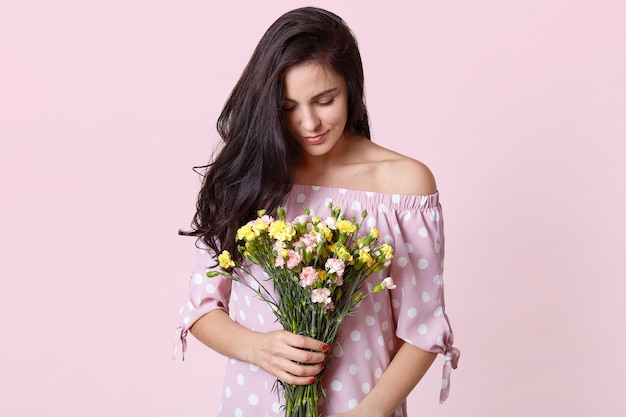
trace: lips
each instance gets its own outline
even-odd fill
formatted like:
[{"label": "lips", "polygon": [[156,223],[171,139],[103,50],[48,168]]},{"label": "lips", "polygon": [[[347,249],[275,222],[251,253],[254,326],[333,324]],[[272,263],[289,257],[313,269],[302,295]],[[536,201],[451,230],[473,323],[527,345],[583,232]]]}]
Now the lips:
[{"label": "lips", "polygon": [[313,136],[303,137],[303,139],[307,144],[314,145],[321,143],[323,141],[326,134],[327,133],[325,133],[315,136]]}]

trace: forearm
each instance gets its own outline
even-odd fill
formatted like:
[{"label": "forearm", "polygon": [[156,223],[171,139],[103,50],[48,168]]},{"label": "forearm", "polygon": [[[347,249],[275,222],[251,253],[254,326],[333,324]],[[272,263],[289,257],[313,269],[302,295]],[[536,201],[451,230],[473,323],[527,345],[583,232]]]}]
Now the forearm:
[{"label": "forearm", "polygon": [[253,345],[252,340],[256,335],[254,331],[246,328],[233,321],[225,311],[218,309],[212,311],[198,319],[189,330],[195,338],[213,350],[227,357],[248,362],[252,362],[250,347]]},{"label": "forearm", "polygon": [[437,354],[424,351],[408,343],[403,344],[383,374],[372,390],[361,402],[357,408],[355,415],[362,417],[387,417],[393,414],[396,409],[406,398],[431,366]]},{"label": "forearm", "polygon": [[294,334],[284,330],[277,330],[264,333],[255,332],[233,321],[224,310],[215,310],[200,318],[190,329],[191,333],[200,341],[220,354],[256,365],[288,384],[301,385],[310,384],[315,380],[314,376],[320,372],[329,347],[322,342],[306,336]]}]

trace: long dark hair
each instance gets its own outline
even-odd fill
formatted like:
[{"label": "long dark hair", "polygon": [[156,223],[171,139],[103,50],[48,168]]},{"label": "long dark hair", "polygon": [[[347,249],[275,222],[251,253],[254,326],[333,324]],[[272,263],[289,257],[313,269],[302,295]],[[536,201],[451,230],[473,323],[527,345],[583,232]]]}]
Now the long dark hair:
[{"label": "long dark hair", "polygon": [[235,235],[238,228],[255,217],[258,209],[276,210],[290,191],[293,181],[293,169],[301,150],[289,133],[282,108],[284,75],[289,68],[315,60],[345,79],[348,91],[348,114],[346,130],[349,134],[370,138],[369,123],[363,95],[364,81],[362,62],[355,37],[342,19],[333,13],[318,8],[306,7],[288,12],[275,21],[263,36],[228,99],[217,122],[217,129],[223,140],[222,148],[206,167],[202,188],[199,193],[191,231],[180,231],[184,235],[196,236],[217,253],[225,249],[230,251],[234,258],[240,259],[236,249]]}]

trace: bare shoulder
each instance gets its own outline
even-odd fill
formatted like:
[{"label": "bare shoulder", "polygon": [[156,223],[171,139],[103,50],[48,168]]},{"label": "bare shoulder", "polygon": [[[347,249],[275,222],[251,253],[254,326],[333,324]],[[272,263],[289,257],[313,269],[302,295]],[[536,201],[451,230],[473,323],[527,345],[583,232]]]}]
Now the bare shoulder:
[{"label": "bare shoulder", "polygon": [[427,195],[435,193],[437,190],[436,182],[433,174],[429,168],[422,162],[375,144],[371,149],[369,161],[372,166],[373,179],[371,178],[376,185],[377,191],[394,194],[417,195]]}]

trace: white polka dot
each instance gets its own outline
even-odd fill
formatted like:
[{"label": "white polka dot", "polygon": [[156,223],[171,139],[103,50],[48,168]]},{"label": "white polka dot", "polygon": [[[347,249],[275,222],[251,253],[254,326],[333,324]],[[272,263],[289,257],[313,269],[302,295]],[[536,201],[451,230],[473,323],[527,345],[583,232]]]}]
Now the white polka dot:
[{"label": "white polka dot", "polygon": [[370,384],[366,383],[364,383],[361,388],[362,388],[362,392],[365,394],[368,394],[370,392],[371,388]]},{"label": "white polka dot", "polygon": [[388,344],[388,349],[389,351],[393,351],[395,347],[395,343],[394,340],[390,340]]},{"label": "white polka dot", "polygon": [[426,196],[422,196],[419,204],[421,208],[422,207],[428,202],[428,197]]},{"label": "white polka dot", "polygon": [[338,380],[333,380],[331,384],[331,389],[336,392],[338,392],[342,390],[342,383]]},{"label": "white polka dot", "polygon": [[418,333],[422,335],[426,334],[428,330],[426,325],[424,324],[420,324],[418,327]]},{"label": "white polka dot", "polygon": [[257,317],[260,324],[263,325],[264,323],[264,317],[263,315],[259,313]]},{"label": "white polka dot", "polygon": [[400,202],[401,198],[401,196],[397,194],[393,194],[392,197],[392,201],[397,204],[398,203]]},{"label": "white polka dot", "polygon": [[433,312],[433,316],[437,317],[441,315],[443,313],[443,309],[442,306],[437,306]]},{"label": "white polka dot", "polygon": [[204,278],[203,277],[201,274],[194,274],[193,278],[193,282],[198,285],[202,283]]},{"label": "white polka dot", "polygon": [[377,368],[375,371],[375,377],[379,379],[382,376],[383,372],[381,368]]},{"label": "white polka dot", "polygon": [[331,198],[327,198],[325,201],[325,205],[326,207],[334,202],[333,201]]},{"label": "white polka dot", "polygon": [[187,307],[189,311],[192,311],[194,309],[193,304],[189,301],[187,301]]},{"label": "white polka dot", "polygon": [[377,341],[380,346],[384,346],[385,342],[384,338],[382,335],[378,337]]},{"label": "white polka dot", "polygon": [[406,221],[410,220],[410,219],[412,215],[410,211],[406,211],[404,212],[402,217],[404,221]]},{"label": "white polka dot", "polygon": [[380,312],[381,308],[381,304],[378,302],[377,301],[374,305],[374,309],[376,312]]},{"label": "white polka dot", "polygon": [[240,310],[239,313],[239,317],[240,315],[241,320],[245,321],[246,317],[245,312],[244,310]]},{"label": "white polka dot", "polygon": [[441,247],[440,243],[435,243],[434,246],[434,252],[438,254],[439,252],[440,254]]},{"label": "white polka dot", "polygon": [[257,405],[259,402],[259,398],[257,395],[253,394],[251,394],[248,399],[249,403],[252,405]]},{"label": "white polka dot", "polygon": [[352,204],[352,209],[356,211],[362,211],[361,204],[359,201],[354,201]]},{"label": "white polka dot", "polygon": [[393,245],[393,241],[394,241],[392,236],[388,234],[384,236],[384,243],[386,243],[390,245]]},{"label": "white polka dot", "polygon": [[281,405],[279,403],[275,402],[273,403],[272,404],[272,410],[275,414],[279,414],[281,410]]},{"label": "white polka dot", "polygon": [[439,335],[441,336],[438,336],[436,340],[436,344],[441,347],[445,346],[444,345],[443,338],[443,336]]},{"label": "white polka dot", "polygon": [[187,316],[183,318],[183,322],[185,325],[186,326],[188,325],[190,321],[190,318],[191,317]]},{"label": "white polka dot", "polygon": [[423,238],[429,237],[428,236],[428,230],[424,227],[423,226],[418,229],[418,235]]},{"label": "white polka dot", "polygon": [[424,258],[423,258],[418,261],[418,268],[421,270],[423,270],[427,268],[429,264],[428,260]]},{"label": "white polka dot", "polygon": [[312,188],[312,189],[316,191],[320,190],[321,188],[320,186],[314,185],[310,187]]},{"label": "white polka dot", "polygon": [[231,297],[234,301],[238,301],[239,300],[239,296],[237,291],[232,291],[231,293]]},{"label": "white polka dot", "polygon": [[297,197],[297,202],[299,203],[303,203],[306,199],[306,195],[301,193]]},{"label": "white polka dot", "polygon": [[417,285],[417,280],[415,276],[413,275],[412,274],[411,281],[412,285],[415,286]]},{"label": "white polka dot", "polygon": [[423,292],[422,295],[422,300],[425,302],[429,302],[430,300],[430,296],[428,292]]},{"label": "white polka dot", "polygon": [[398,300],[394,299],[392,301],[392,306],[396,309],[400,307],[400,302]]},{"label": "white polka dot", "polygon": [[259,366],[253,364],[249,364],[249,368],[252,372],[256,372],[260,369]]},{"label": "white polka dot", "polygon": [[367,226],[371,228],[371,227],[375,227],[377,224],[377,222],[375,218],[371,217],[369,217],[367,221]]},{"label": "white polka dot", "polygon": [[407,316],[410,318],[415,318],[417,315],[417,309],[413,308],[410,308],[407,312]]},{"label": "white polka dot", "polygon": [[437,285],[442,285],[443,281],[443,280],[442,276],[437,274],[433,278],[433,283]]},{"label": "white polka dot", "polygon": [[381,327],[383,331],[387,331],[389,327],[389,322],[385,320],[385,321],[382,322]]},{"label": "white polka dot", "polygon": [[381,203],[380,205],[379,203],[379,211],[382,213],[387,213],[387,209],[386,205]]},{"label": "white polka dot", "polygon": [[347,189],[345,188],[340,188],[338,189],[340,193],[340,194],[344,194],[344,195],[347,193]]},{"label": "white polka dot", "polygon": [[225,387],[224,393],[225,397],[230,398],[232,394],[231,388],[227,386],[228,387]]},{"label": "white polka dot", "polygon": [[441,388],[444,389],[448,386],[448,382],[449,383],[447,379],[442,379],[441,384]]},{"label": "white polka dot", "polygon": [[238,374],[236,378],[238,385],[243,385],[244,381],[244,376],[242,374]]},{"label": "white polka dot", "polygon": [[229,361],[231,365],[234,365],[238,362],[236,361],[238,360],[231,358]]},{"label": "white polka dot", "polygon": [[247,294],[246,296],[245,294],[244,301],[247,306],[250,306],[251,302],[250,298]]},{"label": "white polka dot", "polygon": [[216,291],[216,287],[212,284],[207,284],[205,288],[206,292],[210,294],[214,294]]},{"label": "white polka dot", "polygon": [[361,333],[358,331],[356,330],[351,333],[351,339],[356,342],[357,340],[358,342],[361,338]]},{"label": "white polka dot", "polygon": [[405,268],[408,263],[408,261],[406,257],[400,257],[397,259],[397,263],[400,267]]},{"label": "white polka dot", "polygon": [[350,374],[353,376],[355,376],[357,373],[357,366],[353,364],[351,365],[350,365],[348,369]]},{"label": "white polka dot", "polygon": [[179,309],[179,315],[183,316],[182,315],[184,312],[184,306],[181,306]]},{"label": "white polka dot", "polygon": [[401,234],[401,230],[399,224],[395,224],[397,225],[394,225],[394,230],[397,234]]},{"label": "white polka dot", "polygon": [[371,349],[367,349],[364,353],[364,356],[366,360],[371,360],[372,356],[372,351]]},{"label": "white polka dot", "polygon": [[243,417],[243,411],[239,408],[238,407],[235,411],[235,417]]},{"label": "white polka dot", "polygon": [[374,317],[370,315],[369,315],[365,317],[365,322],[367,326],[372,326],[374,325],[376,321]]},{"label": "white polka dot", "polygon": [[[252,280],[249,285],[253,290],[258,291],[260,289],[260,285],[256,280]],[[268,276],[267,278],[269,278]]]},{"label": "white polka dot", "polygon": [[408,254],[413,253],[413,245],[410,243],[405,243],[404,246]]},{"label": "white polka dot", "polygon": [[342,347],[338,344],[336,344],[333,348],[333,355],[337,357],[341,357],[343,355],[343,351]]}]

